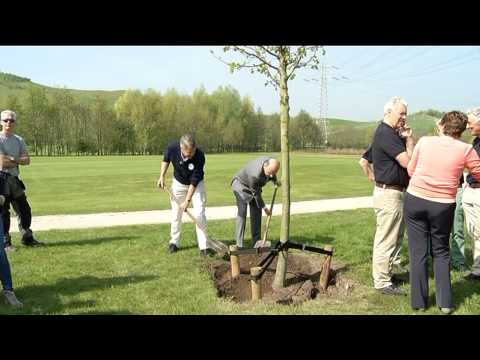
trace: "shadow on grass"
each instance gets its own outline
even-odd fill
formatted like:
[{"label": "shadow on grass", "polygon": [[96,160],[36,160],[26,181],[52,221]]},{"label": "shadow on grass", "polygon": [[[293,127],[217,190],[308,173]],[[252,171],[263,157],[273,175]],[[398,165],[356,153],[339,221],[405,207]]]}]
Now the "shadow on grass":
[{"label": "shadow on grass", "polygon": [[105,289],[148,281],[158,278],[156,276],[148,275],[141,276],[129,276],[105,278],[101,278],[93,276],[84,276],[73,278],[64,278],[57,280],[54,284],[44,285],[32,285],[23,287],[16,290],[17,295],[24,303],[24,307],[22,313],[57,313],[67,309],[90,307],[94,307],[98,302],[94,299],[89,299],[85,301],[74,301],[67,303],[62,302],[62,297],[69,296],[73,296],[82,292]]},{"label": "shadow on grass", "polygon": [[[480,293],[480,282],[469,281],[464,279],[459,279],[452,283],[453,303],[455,308],[459,308],[465,301],[474,295]],[[428,307],[439,307],[436,303],[436,287],[430,293],[428,299]]]},{"label": "shadow on grass", "polygon": [[198,246],[199,245],[195,245],[181,246],[181,245],[179,246],[177,251],[179,252],[195,249],[199,249]]},{"label": "shadow on grass", "polygon": [[104,237],[89,239],[85,239],[69,241],[45,242],[45,245],[42,247],[54,247],[84,245],[98,245],[110,242],[120,241],[131,240],[139,238],[139,236],[112,236],[108,237]]},{"label": "shadow on grass", "polygon": [[480,293],[480,281],[472,281],[464,279],[461,279],[452,284],[453,300],[454,304],[457,308],[461,305],[468,299],[474,295]]}]

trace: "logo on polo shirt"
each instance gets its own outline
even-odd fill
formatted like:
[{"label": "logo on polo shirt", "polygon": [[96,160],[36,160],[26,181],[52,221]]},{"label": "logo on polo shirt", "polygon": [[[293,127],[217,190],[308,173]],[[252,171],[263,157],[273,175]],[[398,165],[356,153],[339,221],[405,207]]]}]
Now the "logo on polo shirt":
[{"label": "logo on polo shirt", "polygon": [[188,168],[190,171],[194,170],[194,164],[192,163],[191,162],[188,166]]}]

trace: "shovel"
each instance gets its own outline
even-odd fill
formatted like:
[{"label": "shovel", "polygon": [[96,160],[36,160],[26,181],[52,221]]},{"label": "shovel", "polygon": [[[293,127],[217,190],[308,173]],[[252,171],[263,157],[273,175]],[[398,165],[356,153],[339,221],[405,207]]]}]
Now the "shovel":
[{"label": "shovel", "polygon": [[270,241],[266,241],[268,233],[268,231],[271,219],[273,212],[273,208],[278,187],[279,186],[275,186],[272,200],[270,208],[270,214],[267,218],[266,227],[264,234],[263,240],[261,241],[257,241],[254,246],[254,248],[267,247],[271,247],[271,243]]},{"label": "shovel", "polygon": [[[206,230],[187,209],[185,211],[187,214],[198,228],[203,232],[207,240],[207,246],[208,246],[217,252],[221,256],[225,255],[229,250],[228,246],[219,241],[214,240],[208,237]],[[171,199],[172,199],[179,205],[181,204],[180,203],[176,197],[170,192],[170,190],[165,187],[165,189],[169,195]]]}]

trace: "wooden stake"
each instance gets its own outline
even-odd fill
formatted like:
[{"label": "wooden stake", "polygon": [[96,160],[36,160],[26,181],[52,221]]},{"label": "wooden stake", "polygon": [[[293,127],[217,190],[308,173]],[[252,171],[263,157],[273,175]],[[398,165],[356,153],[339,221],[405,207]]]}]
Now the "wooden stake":
[{"label": "wooden stake", "polygon": [[333,247],[329,245],[328,245],[324,247],[324,250],[331,251],[332,251],[332,255],[327,255],[327,256],[323,264],[319,283],[322,289],[326,290],[328,286],[330,270],[332,256],[333,254]]},{"label": "wooden stake", "polygon": [[[256,301],[261,299],[262,297],[261,289],[261,285],[260,283],[261,279],[256,279],[252,278],[251,281],[252,297],[252,301]],[[254,267],[250,269],[250,273],[252,277],[257,275],[261,272],[262,268],[260,267]]]},{"label": "wooden stake", "polygon": [[[240,271],[238,255],[231,255],[233,254],[230,255],[231,271],[232,279],[236,278],[240,275]],[[230,252],[237,251],[238,249],[239,248],[235,245],[230,245],[229,248]]]}]

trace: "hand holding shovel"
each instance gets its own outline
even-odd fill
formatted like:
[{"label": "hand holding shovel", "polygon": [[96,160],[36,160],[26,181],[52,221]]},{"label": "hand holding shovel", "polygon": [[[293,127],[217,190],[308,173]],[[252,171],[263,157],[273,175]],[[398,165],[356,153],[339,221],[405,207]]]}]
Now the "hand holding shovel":
[{"label": "hand holding shovel", "polygon": [[254,248],[265,247],[269,247],[271,246],[271,242],[266,240],[267,238],[270,223],[273,212],[273,208],[278,187],[279,186],[275,186],[272,200],[267,219],[265,233],[264,231],[264,236],[262,241],[257,241],[254,246]]}]

